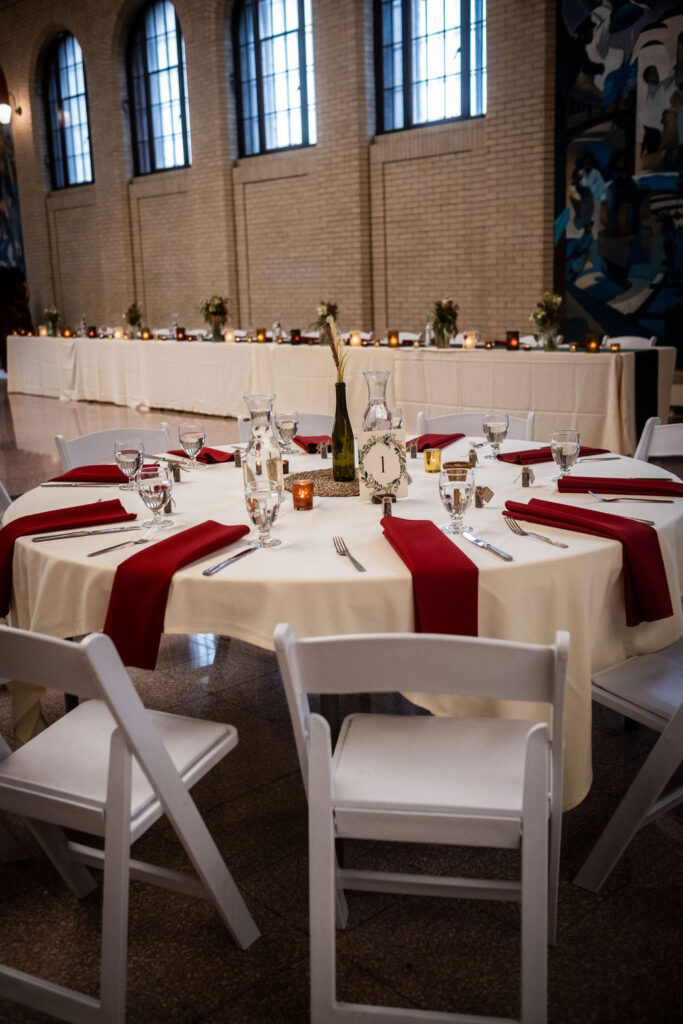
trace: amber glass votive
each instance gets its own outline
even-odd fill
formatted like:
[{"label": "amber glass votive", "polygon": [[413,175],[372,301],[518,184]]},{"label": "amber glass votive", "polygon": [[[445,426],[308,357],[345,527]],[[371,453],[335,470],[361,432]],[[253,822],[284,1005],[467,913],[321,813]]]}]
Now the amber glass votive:
[{"label": "amber glass votive", "polygon": [[485,340],[484,347],[487,351],[493,349],[493,341],[489,340]]},{"label": "amber glass votive", "polygon": [[313,482],[310,480],[295,480],[292,484],[292,493],[294,510],[309,510],[313,508]]},{"label": "amber glass votive", "polygon": [[436,473],[440,472],[441,466],[441,450],[439,449],[429,448],[424,450],[424,467],[426,472],[431,473]]},{"label": "amber glass votive", "polygon": [[621,344],[619,343],[611,343],[610,346],[610,351],[614,353],[620,352],[621,350]]}]

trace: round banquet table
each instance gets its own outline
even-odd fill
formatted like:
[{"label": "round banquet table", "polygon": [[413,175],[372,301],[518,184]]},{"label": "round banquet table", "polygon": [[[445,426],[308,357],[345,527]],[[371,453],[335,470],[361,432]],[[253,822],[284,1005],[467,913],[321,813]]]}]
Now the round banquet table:
[{"label": "round banquet table", "polygon": [[[521,467],[485,459],[481,448],[475,483],[489,486],[495,495],[484,509],[471,508],[465,519],[478,535],[515,556],[510,564],[458,537],[456,541],[479,568],[479,635],[550,644],[557,629],[567,629],[571,636],[565,715],[565,808],[582,801],[591,784],[591,673],[627,657],[664,647],[683,635],[683,497],[670,504],[600,504],[588,494],[560,495],[551,479],[557,470],[553,462],[534,465],[535,481],[530,488],[521,488]],[[259,550],[209,578],[201,571],[245,545],[238,543],[176,572],[171,584],[163,629],[169,633],[214,633],[231,636],[271,650],[275,624],[287,620],[300,635],[413,631],[412,576],[384,536],[380,525],[381,507],[361,498],[315,498],[313,511],[295,511],[288,493],[272,532],[283,542],[279,547]],[[60,637],[78,636],[103,628],[115,568],[136,551],[127,547],[89,559],[87,553],[107,545],[110,537],[84,537],[36,544],[24,536],[14,546],[11,625]],[[675,613],[670,618],[629,628],[625,624],[621,545],[615,541],[548,527],[527,526],[568,543],[567,550],[511,533],[500,514],[506,499],[526,501],[534,497],[655,520]],[[165,530],[158,539],[209,519],[228,524],[249,523],[244,504],[242,473],[232,462],[186,472],[174,489],[173,530]],[[138,495],[109,487],[37,487],[15,500],[2,521],[48,509],[119,497],[128,510],[149,517]],[[422,455],[407,463],[412,479],[408,496],[394,504],[394,515],[443,523],[447,518],[438,497],[438,475],[425,473]],[[573,472],[597,476],[672,476],[654,466],[622,457],[619,461],[585,462]],[[419,679],[409,697],[437,714],[454,713],[453,698],[419,694]],[[290,457],[290,475],[332,465],[304,452]],[[358,573],[348,559],[336,555],[331,539],[340,534],[367,571]],[[469,701],[466,710],[519,715],[521,705],[475,705]],[[463,458],[470,444],[465,438],[444,451],[441,458]],[[503,451],[538,447],[524,442],[506,441]],[[538,708],[526,711],[543,717]]]}]

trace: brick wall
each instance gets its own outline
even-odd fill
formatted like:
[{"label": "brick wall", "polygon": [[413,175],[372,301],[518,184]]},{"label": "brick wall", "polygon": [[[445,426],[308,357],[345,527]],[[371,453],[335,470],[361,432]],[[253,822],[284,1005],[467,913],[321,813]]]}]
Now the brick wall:
[{"label": "brick wall", "polygon": [[[20,0],[0,7],[1,62],[10,88],[24,111],[13,126],[28,275],[34,316],[53,301],[74,324],[84,312],[89,323],[118,324],[131,301],[141,301],[151,326],[166,326],[174,312],[187,327],[200,325],[199,303],[215,291],[229,296],[233,324],[245,327],[270,324],[277,315],[285,325],[307,327],[321,299],[338,302],[342,328],[421,330],[434,299],[449,294],[461,305],[460,327],[498,336],[508,328],[527,329],[529,312],[542,291],[552,287],[553,214],[554,5],[544,0],[488,0],[488,111],[484,118],[375,137],[372,0],[313,0],[318,142],[314,147],[239,160],[230,40],[231,4],[220,0],[177,0],[176,7],[185,37],[193,166],[134,179],[126,109],[125,38],[137,4],[123,0]],[[82,46],[87,80],[95,183],[58,192],[49,191],[40,73],[42,52],[56,31],[72,31]]]}]

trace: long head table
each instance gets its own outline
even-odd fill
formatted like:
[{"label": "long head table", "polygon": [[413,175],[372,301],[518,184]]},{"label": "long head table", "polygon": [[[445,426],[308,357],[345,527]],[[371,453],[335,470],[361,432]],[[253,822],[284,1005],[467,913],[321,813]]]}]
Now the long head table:
[{"label": "long head table", "polygon": [[[556,468],[551,463],[535,465],[536,483],[529,489],[520,487],[520,467],[482,460],[476,471],[477,484],[489,484],[495,496],[485,509],[471,509],[466,518],[479,535],[515,556],[508,564],[460,539],[456,541],[479,568],[479,633],[484,636],[549,643],[559,627],[571,633],[566,722],[566,804],[572,807],[584,797],[591,782],[590,673],[628,656],[664,647],[683,635],[683,615],[679,598],[683,587],[683,498],[668,504],[601,505],[601,509],[655,519],[675,611],[671,618],[630,628],[625,625],[621,545],[614,541],[548,528],[540,531],[568,542],[566,550],[512,534],[500,516],[506,498],[524,501],[536,496],[596,508],[598,503],[587,494],[559,496],[551,479]],[[381,533],[379,507],[359,498],[316,498],[313,511],[295,511],[288,495],[273,530],[282,546],[253,553],[212,577],[202,576],[202,570],[225,555],[219,552],[174,574],[163,628],[170,633],[212,632],[232,636],[270,649],[275,624],[289,620],[300,635],[412,631],[414,624],[411,574]],[[127,548],[89,559],[87,554],[103,544],[101,536],[34,544],[29,537],[17,540],[14,557],[11,624],[64,638],[102,629],[116,566],[135,550]],[[244,505],[242,474],[230,463],[186,473],[175,487],[177,531],[210,518],[226,524],[248,523]],[[141,517],[146,513],[138,496],[108,487],[38,488],[19,498],[6,512],[6,520],[37,511],[117,496]],[[437,475],[425,474],[422,458],[408,463],[412,478],[408,497],[395,503],[395,514],[408,519],[431,519],[440,524],[447,518],[439,501]],[[654,466],[626,460],[581,465],[581,474],[665,476]],[[360,573],[336,554],[331,539],[341,534],[368,572]],[[453,710],[449,700],[421,696],[418,678],[412,698],[439,714]],[[291,472],[331,465],[315,456],[291,456]],[[468,444],[462,440],[446,451],[449,457],[464,455]],[[503,449],[525,447],[509,440]]]},{"label": "long head table", "polygon": [[[74,338],[12,337],[8,339],[8,391],[79,400],[101,401],[132,407],[183,410],[210,415],[245,416],[244,394],[276,393],[279,404],[305,412],[334,412],[334,375],[331,354],[324,345],[225,344]],[[451,412],[483,411],[488,408],[506,408],[511,415],[535,410],[535,440],[548,441],[553,429],[579,428],[582,442],[631,455],[639,434],[636,422],[636,354],[486,350],[397,349],[368,347],[351,350],[346,373],[348,403],[353,427],[359,427],[368,395],[362,373],[369,369],[391,370],[387,395],[392,408],[403,407],[406,428],[413,431],[418,410],[433,416]],[[657,395],[652,395],[652,410],[667,422],[676,349],[658,347]]]}]

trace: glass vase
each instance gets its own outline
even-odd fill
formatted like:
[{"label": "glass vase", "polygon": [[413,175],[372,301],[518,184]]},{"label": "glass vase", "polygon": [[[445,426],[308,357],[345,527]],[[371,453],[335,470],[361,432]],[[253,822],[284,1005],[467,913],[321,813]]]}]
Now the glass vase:
[{"label": "glass vase", "polygon": [[362,421],[362,431],[389,430],[392,426],[392,415],[386,400],[386,392],[390,371],[364,371],[363,375],[366,381],[368,392],[368,400]]},{"label": "glass vase", "polygon": [[442,325],[437,325],[435,324],[433,328],[435,346],[439,348],[446,348],[450,347],[451,333]]},{"label": "glass vase", "polygon": [[547,329],[541,332],[541,338],[544,351],[556,351],[558,347],[558,331],[556,327],[551,329]]},{"label": "glass vase", "polygon": [[281,450],[275,438],[272,427],[272,413],[275,394],[243,396],[251,417],[251,433],[246,450],[242,458],[243,475],[246,489],[257,482],[267,480],[283,488],[284,484],[283,467]]},{"label": "glass vase", "polygon": [[333,480],[340,482],[349,482],[354,480],[355,472],[354,436],[348,413],[346,401],[346,386],[344,382],[335,383],[336,400],[335,411],[332,433],[332,462]]},{"label": "glass vase", "polygon": [[213,342],[224,342],[223,331],[223,323],[221,317],[212,317],[211,320],[212,335],[211,340]]}]

